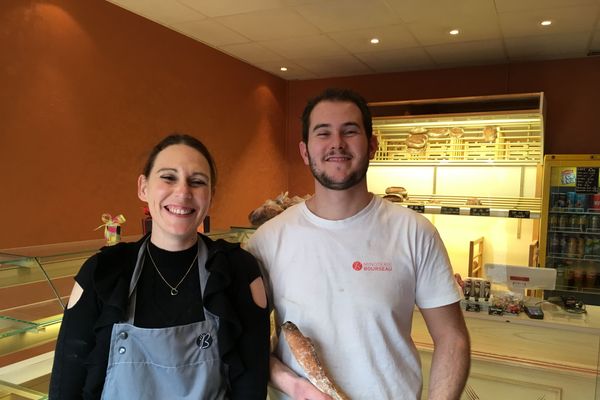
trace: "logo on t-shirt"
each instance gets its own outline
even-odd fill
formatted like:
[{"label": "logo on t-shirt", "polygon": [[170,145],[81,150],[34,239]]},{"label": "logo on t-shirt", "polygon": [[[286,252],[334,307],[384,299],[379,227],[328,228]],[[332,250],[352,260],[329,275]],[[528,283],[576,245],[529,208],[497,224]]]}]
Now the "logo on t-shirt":
[{"label": "logo on t-shirt", "polygon": [[364,262],[356,261],[352,263],[352,268],[356,271],[362,271],[360,270],[366,271],[383,272],[387,272],[392,271],[392,266],[391,262]]}]

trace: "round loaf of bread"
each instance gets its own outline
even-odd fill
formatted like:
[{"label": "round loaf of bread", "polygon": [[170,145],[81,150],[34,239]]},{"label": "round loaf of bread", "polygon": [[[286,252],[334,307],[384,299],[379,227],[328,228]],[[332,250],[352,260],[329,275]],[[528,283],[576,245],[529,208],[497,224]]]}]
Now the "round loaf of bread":
[{"label": "round loaf of bread", "polygon": [[387,194],[383,196],[383,199],[393,202],[403,202],[404,200],[403,196],[396,194]]},{"label": "round loaf of bread", "polygon": [[404,187],[400,187],[392,186],[393,187],[388,187],[385,189],[385,193],[388,194],[395,194],[400,195],[404,197],[407,197],[407,191]]},{"label": "round loaf of bread", "polygon": [[425,134],[412,134],[407,137],[406,142],[407,147],[416,148],[420,149],[421,148],[425,147],[425,144],[426,146],[428,140],[428,136]]},{"label": "round loaf of bread", "polygon": [[451,137],[459,138],[463,136],[464,132],[464,129],[460,127],[454,127],[452,128],[451,128],[449,133]]}]

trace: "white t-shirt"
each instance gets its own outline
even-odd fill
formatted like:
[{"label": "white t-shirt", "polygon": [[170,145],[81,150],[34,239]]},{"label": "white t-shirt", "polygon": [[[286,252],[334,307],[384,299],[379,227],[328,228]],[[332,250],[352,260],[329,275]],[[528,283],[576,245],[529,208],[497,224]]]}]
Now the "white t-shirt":
[{"label": "white t-shirt", "polygon": [[[459,301],[460,291],[454,279],[447,253],[436,229],[428,220],[413,211],[374,196],[369,205],[352,217],[342,220],[326,220],[316,216],[302,203],[291,207],[259,228],[250,239],[247,249],[256,256],[263,269],[279,323],[293,321],[305,335],[311,338],[323,363],[338,384],[353,400],[368,399],[417,399],[421,394],[422,378],[418,353],[410,335],[414,304],[421,308],[439,307]],[[306,376],[291,354],[284,340],[280,337],[276,355],[300,376]]]}]

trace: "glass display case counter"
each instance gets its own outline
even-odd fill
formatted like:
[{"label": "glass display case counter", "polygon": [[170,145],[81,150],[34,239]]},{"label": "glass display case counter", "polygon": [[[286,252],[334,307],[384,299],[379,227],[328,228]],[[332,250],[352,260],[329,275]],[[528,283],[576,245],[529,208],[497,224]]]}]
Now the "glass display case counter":
[{"label": "glass display case counter", "polygon": [[[480,312],[464,312],[471,339],[471,369],[467,384],[478,397],[486,400],[525,399],[538,400],[600,399],[598,375],[599,371],[600,331],[600,307],[588,306],[586,314],[571,314],[550,303],[543,303],[544,320],[529,319],[524,313],[514,316],[498,316]],[[424,386],[423,399],[426,397],[433,345],[421,314],[416,310],[413,317],[413,338],[421,355],[424,375]],[[473,399],[465,393],[460,399]]]},{"label": "glass display case counter", "polygon": [[[52,356],[64,309],[73,286],[73,277],[87,259],[105,245],[104,240],[85,241],[55,244],[15,249],[0,250],[0,399],[45,399],[52,363]],[[255,229],[243,227],[232,227],[231,229],[206,233],[208,237],[244,244]],[[138,241],[141,235],[122,237],[127,242]],[[37,384],[38,390],[31,389]],[[40,378],[46,382],[38,382]]]}]

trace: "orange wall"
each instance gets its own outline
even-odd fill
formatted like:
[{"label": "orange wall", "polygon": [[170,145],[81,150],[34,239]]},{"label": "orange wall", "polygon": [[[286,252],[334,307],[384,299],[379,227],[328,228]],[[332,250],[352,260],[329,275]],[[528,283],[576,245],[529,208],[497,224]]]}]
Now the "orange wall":
[{"label": "orange wall", "polygon": [[424,99],[514,93],[545,92],[546,106],[545,153],[600,153],[600,57],[582,59],[564,60],[426,71],[395,73],[342,78],[290,82],[289,89],[288,126],[287,139],[289,156],[288,165],[290,175],[289,192],[295,194],[313,193],[313,180],[298,153],[297,147],[301,134],[300,116],[307,99],[317,94],[326,87],[346,87],[356,90],[371,102],[382,101]]},{"label": "orange wall", "polygon": [[164,135],[175,130],[192,134],[202,139],[213,153],[219,169],[219,183],[211,214],[213,227],[224,228],[234,225],[247,225],[247,213],[270,196],[276,196],[287,184],[285,145],[286,82],[103,0],[1,0],[0,5],[0,196],[0,248],[4,248],[101,238],[101,231],[93,231],[100,223],[101,213],[124,214],[128,220],[123,226],[123,235],[141,234],[142,204],[136,196],[136,180],[150,148]]}]

